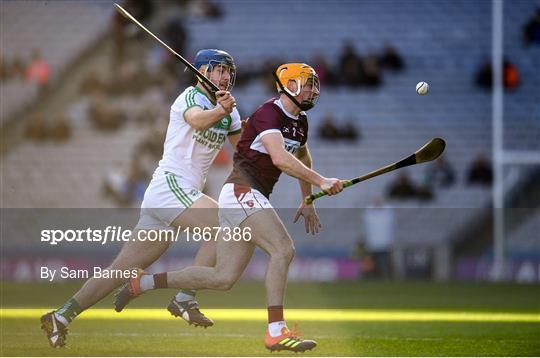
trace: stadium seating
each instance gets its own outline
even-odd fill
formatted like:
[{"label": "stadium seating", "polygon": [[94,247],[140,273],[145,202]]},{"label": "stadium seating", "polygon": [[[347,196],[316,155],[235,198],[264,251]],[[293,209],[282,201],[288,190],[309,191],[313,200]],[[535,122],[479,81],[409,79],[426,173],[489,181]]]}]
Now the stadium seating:
[{"label": "stadium seating", "polygon": [[[227,15],[220,22],[194,23],[190,27],[195,35],[191,44],[192,51],[201,47],[218,46],[213,37],[204,34],[221,33],[218,44],[237,56],[241,72],[242,65],[276,57],[285,61],[308,61],[316,53],[322,53],[334,66],[344,41],[351,40],[361,54],[379,50],[385,42],[391,42],[404,57],[408,67],[404,73],[384,75],[384,86],[378,90],[323,89],[320,101],[310,120],[311,135],[310,144],[315,167],[327,176],[350,177],[370,171],[410,153],[431,137],[438,136],[445,138],[448,144],[445,156],[458,172],[458,183],[454,188],[438,190],[434,203],[411,202],[408,207],[470,208],[462,219],[474,221],[475,208],[482,208],[490,203],[491,190],[464,186],[466,169],[476,152],[491,153],[491,95],[474,87],[473,79],[476,69],[491,53],[491,13],[490,2],[451,1],[434,3],[429,1],[401,3],[397,12],[395,3],[375,1],[310,2],[307,7],[302,3],[276,2],[255,2],[223,1],[222,5]],[[518,91],[505,95],[505,148],[540,150],[540,57],[540,51],[534,48],[524,49],[521,43],[521,26],[531,15],[535,4],[524,2],[507,2],[505,9],[505,52],[522,73],[522,83]],[[351,116],[357,119],[363,137],[357,145],[330,143],[317,139],[315,131],[325,113],[333,113],[338,120]],[[396,175],[392,174],[361,185],[341,197],[321,199],[318,205],[324,207],[366,207],[373,196],[382,194]],[[273,199],[277,207],[295,207],[299,201],[297,183],[284,177],[279,184]],[[236,90],[235,95],[247,115],[262,101],[272,95],[255,85]],[[422,232],[426,222],[436,221],[436,214],[431,218],[419,218],[409,221],[411,225],[404,240],[433,241],[432,226]],[[348,231],[343,224],[357,215],[342,213],[346,218],[332,221],[342,234],[339,240],[355,240],[361,228],[356,227]],[[418,97],[412,88],[420,80],[428,81],[432,89],[427,97]],[[448,238],[455,234],[459,223],[438,220]],[[408,171],[413,178],[421,182],[426,168],[415,168]],[[278,14],[293,12],[306,14],[305,18],[296,21]],[[254,37],[260,41],[250,41]]]},{"label": "stadium seating", "polygon": [[[67,4],[62,2],[40,1],[25,2],[21,1],[7,1],[2,3],[0,13],[2,24],[2,55],[4,59],[11,60],[16,57],[20,58],[25,62],[30,61],[33,49],[39,49],[43,57],[51,67],[52,82],[79,53],[90,45],[107,27],[108,22],[113,10],[110,3],[84,1]],[[36,99],[37,93],[35,86],[27,83],[9,83],[2,83],[1,98],[2,104],[1,123],[9,119],[15,112]]]},{"label": "stadium seating", "polygon": [[[360,54],[380,50],[386,41],[392,43],[403,56],[408,68],[402,73],[384,73],[384,85],[376,90],[336,88],[324,88],[318,106],[310,115],[310,144],[315,168],[325,175],[349,178],[372,170],[408,155],[432,137],[440,136],[447,140],[446,158],[456,169],[457,183],[451,188],[438,190],[432,202],[389,202],[392,206],[410,208],[399,210],[400,242],[434,244],[450,240],[464,225],[472,223],[491,201],[491,189],[468,187],[465,183],[466,169],[477,153],[491,154],[491,94],[474,87],[474,72],[491,53],[491,3],[487,1],[410,1],[396,3],[384,1],[222,1],[218,2],[224,10],[224,17],[216,21],[187,21],[190,37],[188,52],[192,54],[200,48],[217,47],[227,49],[237,60],[240,72],[244,66],[277,57],[285,61],[309,61],[315,53],[321,53],[335,65],[344,41],[352,40]],[[74,138],[62,145],[25,143],[11,151],[5,159],[5,184],[7,188],[2,207],[112,207],[112,203],[98,194],[106,169],[118,164],[125,164],[143,132],[133,124],[112,135],[103,135],[83,126],[74,130]],[[521,84],[517,91],[505,94],[505,148],[540,150],[540,48],[523,48],[520,37],[521,26],[533,12],[534,2],[505,2],[504,44],[507,55],[521,71]],[[21,33],[11,43],[20,43],[24,39],[25,49],[41,45],[56,74],[100,32],[112,10],[104,5],[83,2],[68,6],[51,3],[46,5],[58,9],[58,17],[48,15],[39,21],[49,21],[46,33],[42,31],[43,24],[35,20],[41,12],[32,5],[6,2],[2,12],[16,11],[18,22],[11,25]],[[384,194],[389,183],[397,177],[394,173],[347,190],[347,194],[318,201],[326,225],[326,234],[320,239],[308,241],[301,225],[290,226],[292,235],[299,238],[298,247],[344,256],[362,233],[359,210],[340,209],[332,216],[333,208],[365,208],[374,196]],[[351,116],[356,119],[363,137],[355,144],[326,142],[317,137],[316,131],[325,113],[332,113],[339,121]],[[257,81],[233,90],[243,115],[247,117],[260,103],[273,95]],[[298,183],[283,175],[272,199],[275,207],[295,208],[299,202]],[[415,84],[423,79],[431,85],[429,96],[421,97],[414,92]],[[415,181],[422,182],[427,165],[407,170]],[[533,224],[526,224],[512,235],[531,235]],[[65,31],[75,25],[84,27],[84,31]],[[37,27],[44,37],[32,37]],[[289,18],[283,14],[294,13],[300,17]],[[14,46],[4,54],[20,51]],[[27,191],[28,186],[47,189]],[[339,227],[340,237],[331,236]],[[325,239],[331,238],[331,249]],[[35,27],[24,26],[35,22]],[[447,220],[450,211],[453,220]]]}]

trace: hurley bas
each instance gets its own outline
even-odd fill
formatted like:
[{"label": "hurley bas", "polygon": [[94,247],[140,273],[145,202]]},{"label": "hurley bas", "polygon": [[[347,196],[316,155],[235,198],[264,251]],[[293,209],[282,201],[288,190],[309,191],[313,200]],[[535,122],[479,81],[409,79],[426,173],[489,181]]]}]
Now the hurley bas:
[{"label": "hurley bas", "polygon": [[40,269],[40,278],[45,279],[52,282],[55,278],[64,279],[87,279],[91,277],[101,278],[129,279],[137,276],[137,269],[125,270],[111,270],[103,269],[100,267],[93,267],[93,270],[81,269],[72,269],[64,266],[59,269],[52,269],[42,266]]}]

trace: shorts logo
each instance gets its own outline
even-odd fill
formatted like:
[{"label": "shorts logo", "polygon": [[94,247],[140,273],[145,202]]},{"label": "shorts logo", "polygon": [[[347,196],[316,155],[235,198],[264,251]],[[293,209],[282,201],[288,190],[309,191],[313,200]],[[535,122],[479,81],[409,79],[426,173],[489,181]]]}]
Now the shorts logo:
[{"label": "shorts logo", "polygon": [[192,189],[189,194],[189,195],[194,196],[196,196],[198,193],[198,191],[194,189]]},{"label": "shorts logo", "polygon": [[244,203],[249,207],[252,208],[254,207],[254,204],[253,200],[249,200]]}]

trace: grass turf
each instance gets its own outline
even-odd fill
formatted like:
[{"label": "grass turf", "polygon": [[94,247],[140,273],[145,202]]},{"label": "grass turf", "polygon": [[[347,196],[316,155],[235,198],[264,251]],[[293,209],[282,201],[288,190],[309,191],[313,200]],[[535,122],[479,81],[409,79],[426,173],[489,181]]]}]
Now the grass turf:
[{"label": "grass turf", "polygon": [[[305,355],[341,356],[540,356],[540,287],[523,285],[403,283],[359,283],[289,284],[286,307],[297,309],[312,309],[306,313],[313,316],[303,320],[297,313],[307,311],[293,311],[306,337],[318,340],[319,346]],[[264,311],[256,311],[242,320],[234,320],[236,310],[220,310],[214,312],[220,317],[215,326],[207,330],[192,328],[179,319],[174,319],[151,309],[165,307],[174,291],[170,290],[152,292],[133,302],[124,313],[118,314],[111,309],[112,297],[108,297],[95,307],[109,309],[85,313],[71,325],[67,348],[61,350],[49,348],[38,322],[39,311],[32,311],[19,315],[12,308],[58,307],[78,288],[78,283],[62,284],[18,284],[2,283],[1,298],[3,311],[1,317],[1,355],[10,356],[120,356],[239,356],[270,355],[262,345],[265,330]],[[245,282],[238,285],[230,293],[202,292],[199,296],[203,308],[246,308],[264,308],[264,286],[260,283]],[[492,313],[509,313],[511,318],[504,320]],[[346,319],[347,315],[337,310],[350,310],[355,320]],[[330,321],[316,318],[335,314],[336,320]],[[138,313],[150,315],[151,319],[137,318]],[[402,320],[398,318],[405,313],[414,318]],[[439,318],[445,314],[455,318],[446,321]],[[460,317],[475,317],[479,320],[466,320]],[[428,320],[415,320],[427,314]],[[528,317],[519,322],[518,317]],[[361,318],[364,311],[366,319]]]}]

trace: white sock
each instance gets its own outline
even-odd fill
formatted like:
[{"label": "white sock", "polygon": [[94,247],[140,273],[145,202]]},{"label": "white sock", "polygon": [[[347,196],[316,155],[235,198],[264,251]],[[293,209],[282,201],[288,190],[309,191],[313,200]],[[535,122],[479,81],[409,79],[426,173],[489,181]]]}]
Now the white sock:
[{"label": "white sock", "polygon": [[66,318],[59,314],[55,312],[54,315],[55,319],[60,322],[65,326],[67,326],[69,323]]},{"label": "white sock", "polygon": [[279,321],[275,322],[269,323],[268,328],[269,333],[271,337],[276,337],[281,335],[282,333],[282,328],[287,328],[286,322],[284,321]]},{"label": "white sock", "polygon": [[154,289],[155,288],[154,283],[154,279],[153,275],[143,275],[140,280],[140,285],[141,291],[145,291]]},{"label": "white sock", "polygon": [[175,301],[182,302],[191,301],[195,300],[195,291],[190,291],[194,293],[192,294],[185,292],[185,290],[184,290],[177,292],[175,299],[177,300]]}]

